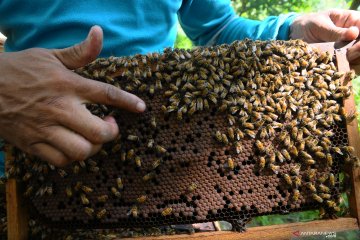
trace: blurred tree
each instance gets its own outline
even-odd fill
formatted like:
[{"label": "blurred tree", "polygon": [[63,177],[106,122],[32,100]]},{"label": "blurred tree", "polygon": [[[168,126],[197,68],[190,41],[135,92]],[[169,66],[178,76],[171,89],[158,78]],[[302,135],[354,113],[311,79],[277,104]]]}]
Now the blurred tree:
[{"label": "blurred tree", "polygon": [[232,3],[235,10],[240,16],[249,18],[254,19],[262,19],[268,16],[274,16],[278,15],[282,13],[295,12],[308,12],[312,10],[321,0],[232,0]]},{"label": "blurred tree", "polygon": [[353,0],[350,7],[351,10],[357,10],[360,4],[360,0]]}]

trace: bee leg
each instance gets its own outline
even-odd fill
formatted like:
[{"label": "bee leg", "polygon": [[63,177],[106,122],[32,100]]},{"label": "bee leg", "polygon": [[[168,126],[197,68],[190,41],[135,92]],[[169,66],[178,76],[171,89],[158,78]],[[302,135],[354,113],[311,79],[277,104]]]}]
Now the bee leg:
[{"label": "bee leg", "polygon": [[252,219],[248,218],[239,218],[235,219],[227,220],[230,222],[232,226],[232,231],[237,232],[244,232],[246,231],[246,227],[245,225]]}]

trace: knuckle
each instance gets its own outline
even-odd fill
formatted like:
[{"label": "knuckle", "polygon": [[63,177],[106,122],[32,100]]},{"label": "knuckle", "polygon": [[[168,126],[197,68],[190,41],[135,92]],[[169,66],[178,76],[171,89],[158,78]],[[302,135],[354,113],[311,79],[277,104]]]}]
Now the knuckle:
[{"label": "knuckle", "polygon": [[106,99],[107,103],[111,103],[118,100],[118,93],[117,89],[110,85],[109,85],[107,86],[106,87]]},{"label": "knuckle", "polygon": [[83,142],[83,143],[78,144],[78,146],[74,148],[73,153],[71,157],[74,161],[81,161],[85,160],[89,157],[91,153],[92,147],[90,143]]},{"label": "knuckle", "polygon": [[72,48],[72,52],[73,58],[79,61],[83,64],[84,64],[92,60],[92,57],[90,51],[87,50],[85,46],[84,48],[84,42],[81,43],[76,45]]},{"label": "knuckle", "polygon": [[91,140],[95,143],[102,143],[106,140],[107,130],[101,125],[95,125],[91,130]]}]

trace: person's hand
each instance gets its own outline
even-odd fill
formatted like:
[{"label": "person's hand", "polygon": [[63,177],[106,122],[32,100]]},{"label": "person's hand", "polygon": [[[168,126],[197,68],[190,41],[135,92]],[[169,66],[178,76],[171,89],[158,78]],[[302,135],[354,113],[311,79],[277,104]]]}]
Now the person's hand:
[{"label": "person's hand", "polygon": [[[311,43],[320,42],[345,41],[351,41],[356,39],[359,37],[360,21],[360,12],[351,10],[346,10],[334,9],[316,13],[305,14],[297,17],[292,24],[290,28],[290,38],[295,39],[302,39],[307,42]],[[350,63],[355,64],[360,63],[360,42],[348,49],[347,56]]]},{"label": "person's hand", "polygon": [[58,49],[48,50],[35,48],[13,53],[0,53],[0,137],[29,153],[35,155],[56,166],[64,166],[73,161],[84,160],[99,151],[102,144],[116,138],[119,130],[115,120],[109,116],[101,119],[91,114],[86,108],[85,103],[96,103],[109,105],[135,112],[143,112],[146,104],[136,96],[121,90],[111,85],[84,78],[69,70],[81,67],[94,60],[101,51],[103,35],[101,27],[95,26],[90,31],[86,40],[74,46],[64,49]]}]

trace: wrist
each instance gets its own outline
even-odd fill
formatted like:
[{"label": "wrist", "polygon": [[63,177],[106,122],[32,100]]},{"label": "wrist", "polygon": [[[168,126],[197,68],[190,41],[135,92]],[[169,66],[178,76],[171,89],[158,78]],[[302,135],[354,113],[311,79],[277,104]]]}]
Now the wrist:
[{"label": "wrist", "polygon": [[286,18],[279,29],[279,33],[278,34],[277,39],[282,40],[289,40],[290,38],[290,27],[295,19],[299,16],[298,14],[294,13],[290,13],[286,15],[285,14]]},{"label": "wrist", "polygon": [[289,26],[289,39],[299,39],[299,26],[301,25],[299,21],[301,20],[301,16],[303,16],[302,13],[301,15],[297,15],[293,20]]}]

